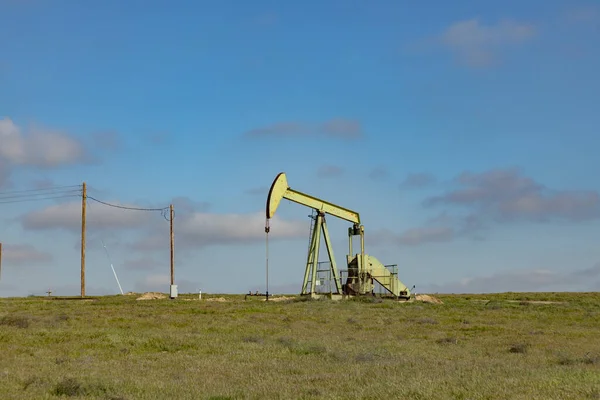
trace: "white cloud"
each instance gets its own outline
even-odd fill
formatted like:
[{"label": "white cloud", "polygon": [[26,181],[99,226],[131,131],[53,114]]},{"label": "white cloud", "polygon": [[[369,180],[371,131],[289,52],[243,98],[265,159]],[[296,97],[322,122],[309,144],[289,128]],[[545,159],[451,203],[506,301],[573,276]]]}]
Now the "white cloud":
[{"label": "white cloud", "polygon": [[[168,293],[170,286],[170,276],[166,274],[153,274],[143,278],[134,284],[134,292],[155,292]],[[198,282],[181,279],[177,279],[177,276],[175,282],[179,293],[197,293],[199,288]]]},{"label": "white cloud", "polygon": [[2,259],[7,265],[22,266],[26,266],[32,264],[50,262],[53,258],[51,254],[46,252],[40,251],[31,245],[11,245],[5,244],[2,248]]},{"label": "white cloud", "polygon": [[[250,214],[221,214],[195,213],[179,223],[177,235],[185,241],[199,246],[206,244],[247,243],[265,240],[265,215],[263,211]],[[306,237],[307,228],[306,223],[298,221],[291,221],[281,220],[276,216],[270,220],[270,238],[276,239],[290,239]]]},{"label": "white cloud", "polygon": [[65,165],[81,163],[89,160],[87,152],[82,142],[62,132],[53,131],[36,128],[25,131],[15,124],[9,118],[0,119],[0,157],[13,165],[30,166],[42,168],[50,168]]},{"label": "white cloud", "polygon": [[[82,207],[81,202],[71,202],[52,205],[40,210],[28,213],[20,217],[22,228],[30,230],[43,230],[62,229],[70,231],[77,232],[81,230],[81,219]],[[94,230],[98,229],[134,229],[146,226],[152,221],[145,212],[120,209],[99,204],[93,203],[88,209],[86,217],[86,223],[89,228]],[[114,204],[130,207],[136,207],[136,205],[130,204],[122,204],[116,201]]]},{"label": "white cloud", "polygon": [[415,245],[432,242],[442,242],[454,239],[455,235],[454,227],[446,226],[433,226],[429,227],[422,227],[409,229],[401,234],[397,240],[402,244],[411,245]]},{"label": "white cloud", "polygon": [[154,270],[166,265],[154,258],[148,256],[144,256],[144,257],[132,259],[127,259],[123,264],[125,269],[141,271],[146,270]]},{"label": "white cloud", "polygon": [[[177,245],[190,248],[214,244],[250,243],[265,239],[265,211],[245,214],[220,214],[197,211],[206,208],[205,203],[197,202],[188,199],[178,198],[180,204],[185,205],[176,215],[174,225]],[[87,215],[87,225],[90,230],[137,230],[146,237],[131,246],[139,250],[150,250],[163,247],[168,241],[168,229],[160,230],[156,228],[167,223],[159,214],[153,218],[149,218],[148,212],[129,210],[124,210],[95,203]],[[62,229],[78,234],[81,228],[81,204],[77,202],[52,205],[40,210],[30,212],[20,217],[22,228],[30,230],[47,230]],[[307,227],[305,222],[282,220],[276,216],[270,220],[271,232],[269,237],[275,240],[283,239],[304,238],[307,233]],[[134,204],[121,204],[127,207],[141,207]],[[114,204],[120,204],[116,202],[108,202]]]},{"label": "white cloud", "polygon": [[470,66],[487,66],[494,62],[496,57],[496,53],[506,45],[512,45],[522,43],[532,38],[536,33],[536,29],[532,24],[522,23],[511,20],[502,20],[495,24],[486,25],[481,23],[478,17],[468,20],[460,21],[453,24],[441,35],[439,39],[443,45],[453,52],[460,61]]},{"label": "white cloud", "polygon": [[[179,250],[193,250],[212,245],[228,245],[260,243],[266,240],[264,228],[265,224],[265,216],[263,211],[249,214],[227,214],[195,213],[179,219],[175,226],[175,247]],[[306,238],[307,234],[307,226],[305,222],[296,220],[288,221],[275,216],[270,221],[270,227],[269,240],[280,240]],[[131,249],[144,252],[157,251],[164,251],[168,243],[168,235],[155,231],[149,233],[141,239],[130,244]]]},{"label": "white cloud", "polygon": [[[79,296],[81,287],[79,283],[74,283],[64,284],[58,282],[62,282],[62,277],[56,277],[54,282],[47,282],[44,286],[40,285],[36,286],[34,290],[28,290],[29,294],[40,296],[47,296],[47,291],[50,290],[52,296]],[[119,289],[115,283],[115,287],[111,289],[104,287],[99,287],[91,285],[86,285],[86,289],[85,291],[87,296],[102,296],[119,294]]]},{"label": "white cloud", "polygon": [[2,188],[8,185],[11,172],[11,169],[9,163],[5,160],[3,160],[0,156],[0,188]]},{"label": "white cloud", "polygon": [[[487,170],[481,173],[465,172],[459,175],[454,181],[455,187],[445,193],[427,198],[422,203],[427,208],[441,206],[446,208],[438,216],[428,220],[423,225],[398,233],[382,230],[374,232],[375,239],[372,243],[390,243],[398,245],[413,246],[436,242],[448,242],[460,237],[468,236],[477,240],[482,240],[481,233],[496,223],[526,222],[545,223],[555,221],[565,221],[578,222],[600,218],[600,194],[595,191],[552,190],[531,178],[523,175],[517,168]],[[422,178],[416,178],[415,183],[420,184]],[[406,182],[413,180],[410,175]]]},{"label": "white cloud", "polygon": [[374,231],[370,236],[369,242],[373,241],[373,245],[385,245],[389,244],[403,246],[418,246],[429,243],[438,243],[451,241],[461,236],[473,234],[482,229],[478,219],[472,215],[461,217],[452,216],[446,213],[441,214],[428,220],[421,226],[408,229],[400,233],[396,233],[386,229]]},{"label": "white cloud", "polygon": [[571,271],[555,271],[542,268],[523,270],[502,271],[488,276],[479,276],[466,278],[440,285],[431,285],[427,287],[427,291],[445,293],[475,293],[516,292],[570,290],[600,290],[600,263],[590,268]]},{"label": "white cloud", "polygon": [[553,220],[565,220],[576,221],[600,218],[600,194],[595,191],[580,191],[550,190],[540,183],[529,177],[523,176],[517,168],[495,169],[480,173],[464,172],[455,181],[459,187],[444,194],[426,199],[424,203],[426,206],[449,205],[466,207],[481,218],[499,221],[514,221],[518,220],[542,222]]}]

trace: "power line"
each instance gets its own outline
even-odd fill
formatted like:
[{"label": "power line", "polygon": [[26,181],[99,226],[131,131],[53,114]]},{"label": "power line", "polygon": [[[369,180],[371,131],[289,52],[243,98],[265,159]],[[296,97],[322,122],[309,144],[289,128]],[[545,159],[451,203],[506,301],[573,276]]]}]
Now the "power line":
[{"label": "power line", "polygon": [[[86,198],[107,206],[120,209],[138,211],[147,211],[154,212],[158,211],[165,220],[169,222],[171,221],[170,216],[170,207],[157,208],[153,208],[133,207],[123,206],[102,201],[92,196],[87,195]],[[174,212],[173,214],[173,220],[175,217]]]},{"label": "power line", "polygon": [[129,210],[142,211],[164,211],[168,209],[169,209],[169,207],[157,208],[149,208],[131,207],[118,205],[105,202],[97,199],[91,196],[87,196],[87,198],[95,201],[101,204],[112,207],[117,208]]},{"label": "power line", "polygon": [[[48,200],[82,196],[82,185],[67,185],[65,186],[57,186],[45,188],[22,190],[0,192],[0,204],[9,204],[36,201]],[[154,208],[134,207],[124,206],[103,201],[87,194],[86,198],[107,206],[120,209],[138,211],[161,212],[161,214],[167,221],[171,221],[167,213],[170,207]]]},{"label": "power line", "polygon": [[72,188],[80,188],[83,186],[81,185],[68,185],[66,186],[56,186],[45,188],[32,189],[24,190],[6,191],[0,192],[0,196],[7,195],[23,193],[37,192],[41,192],[51,190],[70,189],[75,190]]},{"label": "power line", "polygon": [[80,197],[80,195],[70,194],[72,195],[66,194],[64,195],[52,196],[33,198],[16,199],[6,201],[0,200],[0,204],[5,204],[18,203],[34,201],[48,200],[66,198],[76,197]]},{"label": "power line", "polygon": [[0,194],[0,200],[13,200],[34,198],[40,196],[63,195],[71,194],[72,195],[79,195],[81,192],[81,190],[75,189],[60,189],[62,190],[57,190],[41,192],[30,193],[12,194],[8,195],[4,194]]}]

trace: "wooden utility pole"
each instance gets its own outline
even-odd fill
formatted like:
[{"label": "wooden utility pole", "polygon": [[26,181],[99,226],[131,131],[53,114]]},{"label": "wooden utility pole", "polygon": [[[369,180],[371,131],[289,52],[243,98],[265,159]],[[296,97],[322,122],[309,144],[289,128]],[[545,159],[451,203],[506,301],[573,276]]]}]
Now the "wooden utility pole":
[{"label": "wooden utility pole", "polygon": [[87,193],[87,189],[86,184],[87,183],[83,182],[82,199],[82,217],[81,221],[82,225],[81,238],[81,297],[85,297],[85,256],[86,234],[86,215]]},{"label": "wooden utility pole", "polygon": [[2,243],[0,243],[0,278],[1,280],[2,264]]},{"label": "wooden utility pole", "polygon": [[171,285],[174,285],[174,231],[173,227],[174,213],[174,208],[172,203],[170,206],[170,219],[169,217],[170,223],[170,267]]}]

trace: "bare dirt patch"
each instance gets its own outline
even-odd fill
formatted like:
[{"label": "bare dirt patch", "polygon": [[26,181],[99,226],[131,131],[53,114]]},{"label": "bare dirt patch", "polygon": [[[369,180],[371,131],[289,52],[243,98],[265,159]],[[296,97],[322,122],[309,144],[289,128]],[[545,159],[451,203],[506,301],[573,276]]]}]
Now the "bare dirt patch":
[{"label": "bare dirt patch", "polygon": [[[294,297],[286,296],[281,296],[279,297],[269,297],[269,301],[279,302],[284,301],[290,301],[294,300]],[[266,301],[266,299],[262,299],[262,301]]]},{"label": "bare dirt patch", "polygon": [[162,299],[166,298],[166,295],[162,294],[164,293],[154,292],[146,292],[136,299],[137,300],[151,300]]},{"label": "bare dirt patch", "polygon": [[428,295],[424,294],[419,294],[415,296],[415,300],[427,303],[438,304],[443,304],[443,302],[439,299],[433,296]]},{"label": "bare dirt patch", "polygon": [[223,297],[218,297],[214,298],[207,298],[206,301],[219,302],[226,302],[230,301],[228,300]]}]

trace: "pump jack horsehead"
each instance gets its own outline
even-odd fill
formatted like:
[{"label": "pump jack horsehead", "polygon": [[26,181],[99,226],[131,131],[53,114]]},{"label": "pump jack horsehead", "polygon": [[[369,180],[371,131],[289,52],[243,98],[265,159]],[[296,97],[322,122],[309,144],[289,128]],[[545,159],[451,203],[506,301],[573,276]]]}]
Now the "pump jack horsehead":
[{"label": "pump jack horsehead", "polygon": [[[270,188],[266,204],[267,232],[269,219],[273,217],[282,199],[286,199],[314,210],[316,214],[310,242],[301,294],[315,298],[322,297],[316,292],[317,278],[317,271],[319,263],[319,251],[322,235],[326,246],[332,278],[334,282],[335,291],[332,290],[332,297],[339,298],[345,296],[351,296],[371,294],[374,288],[374,280],[378,283],[388,292],[396,298],[402,300],[411,300],[411,291],[398,278],[396,274],[392,272],[374,257],[365,253],[364,232],[364,227],[361,223],[359,213],[304,193],[291,189],[288,184],[286,175],[283,171],[277,175]],[[348,230],[349,244],[349,251],[347,258],[348,275],[345,284],[342,283],[333,252],[332,244],[327,227],[325,218],[326,214],[339,218],[352,223]],[[353,254],[353,236],[360,236],[360,253]]]}]

